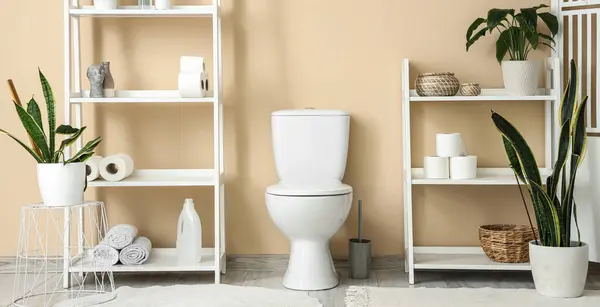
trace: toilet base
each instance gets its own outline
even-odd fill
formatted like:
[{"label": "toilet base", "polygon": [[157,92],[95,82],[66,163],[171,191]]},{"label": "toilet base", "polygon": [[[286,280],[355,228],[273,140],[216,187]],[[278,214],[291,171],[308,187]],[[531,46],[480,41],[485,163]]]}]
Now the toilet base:
[{"label": "toilet base", "polygon": [[328,242],[319,242],[300,240],[291,243],[291,249],[288,267],[283,279],[282,284],[285,288],[304,291],[325,290],[336,287],[339,283],[339,279],[332,260]]}]

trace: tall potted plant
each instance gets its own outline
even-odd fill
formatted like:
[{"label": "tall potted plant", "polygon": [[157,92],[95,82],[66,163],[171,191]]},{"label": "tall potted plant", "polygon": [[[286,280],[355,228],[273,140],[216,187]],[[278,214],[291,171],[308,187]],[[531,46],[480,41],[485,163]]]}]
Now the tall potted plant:
[{"label": "tall potted plant", "polygon": [[[588,271],[589,249],[586,243],[581,243],[574,194],[577,171],[583,160],[586,152],[587,135],[585,121],[587,96],[581,102],[577,102],[577,73],[575,63],[570,61],[570,79],[565,91],[560,108],[558,121],[561,126],[558,144],[557,157],[552,174],[543,182],[534,156],[527,142],[515,127],[501,115],[492,111],[492,120],[501,134],[509,163],[516,176],[527,187],[534,210],[539,234],[529,245],[531,268],[537,292],[541,295],[555,297],[577,297],[582,295]],[[572,240],[571,226],[573,220],[577,229],[576,240]]]},{"label": "tall potted plant", "polygon": [[[530,52],[537,49],[542,45],[552,47],[555,42],[553,38],[557,33],[559,26],[557,17],[548,12],[537,12],[541,9],[549,7],[543,4],[535,7],[521,9],[517,14],[514,9],[491,9],[488,13],[487,18],[477,18],[468,28],[466,36],[466,46],[467,52],[473,44],[482,37],[495,32],[499,34],[496,44],[496,58],[502,66],[504,84],[509,94],[527,96],[536,94],[541,70],[541,62],[528,59]],[[551,35],[541,33],[538,27],[538,18],[542,20],[549,30]],[[504,59],[508,56],[508,60]]]},{"label": "tall potted plant", "polygon": [[[52,88],[40,70],[39,76],[46,104],[48,129],[44,128],[40,107],[33,97],[24,107],[10,79],[9,85],[13,95],[13,103],[19,118],[28,135],[31,146],[29,146],[7,131],[0,129],[0,134],[8,135],[26,150],[37,161],[38,185],[45,206],[68,206],[83,203],[83,194],[86,187],[86,168],[85,161],[94,154],[94,149],[98,146],[102,139],[98,137],[88,142],[74,155],[67,159],[63,151],[73,144],[80,138],[86,127],[78,129],[68,125],[61,125],[56,128],[55,103]],[[54,145],[57,133],[66,137],[58,146]]]}]

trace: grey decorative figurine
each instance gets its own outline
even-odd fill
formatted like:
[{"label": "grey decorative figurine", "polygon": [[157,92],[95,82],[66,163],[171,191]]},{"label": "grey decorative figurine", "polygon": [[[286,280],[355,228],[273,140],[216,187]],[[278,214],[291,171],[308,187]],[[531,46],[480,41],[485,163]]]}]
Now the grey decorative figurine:
[{"label": "grey decorative figurine", "polygon": [[102,65],[105,71],[105,76],[103,84],[103,91],[104,97],[114,97],[115,95],[115,84],[110,68],[110,62],[102,62]]},{"label": "grey decorative figurine", "polygon": [[100,98],[104,97],[103,94],[103,84],[106,72],[103,66],[95,64],[90,66],[87,71],[87,76],[90,82],[90,98]]}]

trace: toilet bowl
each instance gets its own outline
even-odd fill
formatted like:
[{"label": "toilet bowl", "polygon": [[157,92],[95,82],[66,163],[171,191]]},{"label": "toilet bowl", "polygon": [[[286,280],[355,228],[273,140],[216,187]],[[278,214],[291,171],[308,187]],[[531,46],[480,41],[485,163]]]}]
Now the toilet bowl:
[{"label": "toilet bowl", "polygon": [[280,182],[267,188],[266,193],[266,202],[269,213],[274,223],[290,242],[290,260],[282,283],[284,287],[296,290],[322,290],[336,287],[339,281],[329,250],[329,241],[344,223],[350,211],[352,200],[352,188],[342,182],[345,170],[347,157],[350,119],[347,111],[304,109],[276,111],[272,115],[272,128],[275,163]]},{"label": "toilet bowl", "polygon": [[350,211],[352,200],[352,187],[339,183],[322,184],[317,188],[304,185],[289,185],[279,184],[268,187],[266,195],[266,201],[269,214],[276,225],[290,241],[290,257],[288,266],[282,282],[284,287],[297,290],[318,290],[331,289],[338,285],[339,281],[330,253],[329,242],[332,236],[338,231],[345,221]]}]

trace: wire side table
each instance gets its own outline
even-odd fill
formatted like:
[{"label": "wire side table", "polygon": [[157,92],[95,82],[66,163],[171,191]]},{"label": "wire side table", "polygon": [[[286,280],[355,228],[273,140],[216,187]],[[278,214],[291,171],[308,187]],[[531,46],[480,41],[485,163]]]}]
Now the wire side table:
[{"label": "wire side table", "polygon": [[[79,205],[60,207],[50,207],[39,203],[22,206],[16,265],[16,273],[13,291],[13,304],[20,307],[55,306],[89,306],[110,301],[116,297],[113,274],[110,265],[102,264],[91,261],[80,261],[87,258],[93,258],[94,247],[102,240],[107,231],[107,215],[103,202],[85,202]],[[76,271],[85,273],[71,273]]]}]

